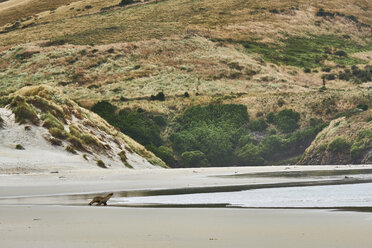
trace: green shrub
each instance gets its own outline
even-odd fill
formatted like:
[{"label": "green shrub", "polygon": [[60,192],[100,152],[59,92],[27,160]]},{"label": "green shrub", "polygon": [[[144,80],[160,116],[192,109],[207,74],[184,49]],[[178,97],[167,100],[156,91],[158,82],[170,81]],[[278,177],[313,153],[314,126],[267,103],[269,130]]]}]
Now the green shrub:
[{"label": "green shrub", "polygon": [[263,119],[256,119],[258,120],[254,120],[250,122],[249,121],[248,128],[252,131],[257,131],[262,132],[266,130],[268,126],[265,120]]},{"label": "green shrub", "polygon": [[163,160],[166,164],[170,166],[174,166],[176,163],[175,159],[174,158],[173,151],[169,148],[164,146],[156,147],[156,146],[152,144],[146,146],[146,149],[152,152],[159,158]]},{"label": "green shrub", "polygon": [[101,145],[98,140],[91,135],[87,134],[84,134],[80,136],[80,138],[83,142],[85,144],[89,146],[101,147]]},{"label": "green shrub", "polygon": [[260,143],[259,145],[261,152],[261,154],[265,159],[269,159],[274,155],[279,152],[283,150],[287,147],[287,141],[283,138],[277,135],[271,135],[273,136],[268,136],[263,139]]},{"label": "green shrub", "polygon": [[364,111],[368,110],[369,106],[366,104],[359,104],[358,103],[357,108],[363,110]]},{"label": "green shrub", "polygon": [[238,147],[242,147],[248,144],[253,144],[257,141],[249,134],[247,134],[240,136],[240,137],[238,141]]},{"label": "green shrub", "polygon": [[18,144],[14,147],[18,150],[25,150],[25,149],[22,145]]},{"label": "green shrub", "polygon": [[17,105],[13,110],[14,115],[15,113],[15,119],[17,123],[24,124],[31,123],[35,125],[38,125],[40,120],[39,119],[35,110],[28,104],[24,102],[22,104],[21,102],[17,104]]},{"label": "green shrub", "polygon": [[67,141],[71,143],[74,148],[81,151],[86,151],[85,146],[84,148],[83,142],[78,138],[73,136],[69,136],[71,137],[68,137]]},{"label": "green shrub", "polygon": [[355,161],[359,160],[361,156],[361,155],[365,149],[366,148],[364,144],[360,142],[356,142],[351,146],[350,151],[351,158]]},{"label": "green shrub", "polygon": [[273,112],[269,112],[271,113],[268,113],[266,117],[266,121],[271,124],[273,124],[275,120],[275,113]]},{"label": "green shrub", "polygon": [[349,149],[350,146],[348,142],[344,139],[340,137],[337,137],[329,144],[328,149],[329,151],[336,152],[343,152]]},{"label": "green shrub", "polygon": [[236,155],[238,165],[260,165],[264,164],[264,159],[262,158],[260,148],[252,144],[246,144],[245,146],[235,151],[235,157]]},{"label": "green shrub", "polygon": [[204,167],[208,165],[208,162],[204,153],[200,151],[190,151],[182,153],[181,157],[182,159],[182,164],[186,167]]},{"label": "green shrub", "polygon": [[163,92],[160,92],[156,95],[151,95],[150,100],[152,100],[165,101],[165,96]]},{"label": "green shrub", "polygon": [[54,137],[59,139],[63,139],[63,140],[67,138],[68,136],[69,138],[69,134],[63,129],[61,129],[54,127],[53,127],[49,129],[49,133]]},{"label": "green shrub", "polygon": [[98,166],[102,168],[106,168],[105,169],[107,168],[105,164],[102,160],[98,160],[97,163]]},{"label": "green shrub", "polygon": [[166,120],[163,116],[159,115],[156,116],[155,115],[153,119],[155,123],[160,127],[165,127],[167,125],[167,121]]},{"label": "green shrub", "polygon": [[4,124],[4,121],[0,115],[0,128],[2,128]]},{"label": "green shrub", "polygon": [[41,119],[44,121],[43,126],[44,127],[49,129],[52,128],[57,128],[63,130],[64,128],[63,124],[56,118],[52,115],[53,114],[48,113],[43,115],[42,114]]},{"label": "green shrub", "polygon": [[122,152],[118,153],[119,156],[124,165],[128,168],[133,169],[133,166],[132,166],[128,163],[126,153],[125,151],[120,151]]},{"label": "green shrub", "polygon": [[348,56],[346,52],[341,50],[339,50],[335,52],[335,55],[342,57],[347,57]]},{"label": "green shrub", "polygon": [[299,128],[299,126],[298,122],[300,119],[300,114],[290,109],[284,109],[275,115],[274,122],[275,125],[281,132],[286,133],[292,132]]},{"label": "green shrub", "polygon": [[71,146],[69,144],[66,148],[66,152],[67,151],[73,154],[77,154],[76,150]]},{"label": "green shrub", "polygon": [[121,3],[120,1],[119,6],[123,6],[132,4],[136,2],[137,1],[131,0],[121,0]]},{"label": "green shrub", "polygon": [[368,116],[370,117],[367,117],[365,121],[367,122],[371,122],[372,120],[372,116]]}]

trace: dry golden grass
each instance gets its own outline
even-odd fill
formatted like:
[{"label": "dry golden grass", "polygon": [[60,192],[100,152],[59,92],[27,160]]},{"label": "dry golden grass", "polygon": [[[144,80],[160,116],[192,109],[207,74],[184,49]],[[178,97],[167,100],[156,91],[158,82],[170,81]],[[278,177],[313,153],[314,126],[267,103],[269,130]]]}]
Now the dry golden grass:
[{"label": "dry golden grass", "polygon": [[25,0],[11,0],[0,3],[0,26],[17,21],[26,19],[44,11],[50,11],[55,9],[60,6],[68,4],[77,1],[75,0],[55,0],[51,1],[47,0],[39,0],[35,1]]},{"label": "dry golden grass", "polygon": [[[350,22],[340,18],[330,21],[324,20],[319,27],[315,25],[315,13],[320,7],[350,15],[355,15],[361,21],[368,24],[372,24],[371,2],[367,1],[353,0],[346,4],[340,0],[329,0],[320,2],[315,0],[291,1],[283,1],[211,0],[196,1],[180,0],[169,0],[144,4],[127,8],[118,8],[100,13],[94,13],[101,7],[107,5],[107,1],[87,0],[72,4],[79,8],[85,5],[92,5],[92,9],[86,10],[86,14],[80,16],[74,13],[75,8],[61,7],[53,13],[45,13],[40,16],[40,20],[33,21],[37,26],[15,31],[0,35],[0,44],[6,45],[45,39],[60,40],[76,44],[108,44],[126,41],[135,41],[166,37],[177,34],[197,33],[202,36],[209,37],[240,40],[255,39],[261,39],[269,42],[281,37],[286,33],[297,35],[304,35],[308,33],[335,33],[352,35],[356,40],[360,35],[360,31]],[[270,9],[285,10],[280,14],[270,13]],[[371,30],[365,30],[366,34]]]}]

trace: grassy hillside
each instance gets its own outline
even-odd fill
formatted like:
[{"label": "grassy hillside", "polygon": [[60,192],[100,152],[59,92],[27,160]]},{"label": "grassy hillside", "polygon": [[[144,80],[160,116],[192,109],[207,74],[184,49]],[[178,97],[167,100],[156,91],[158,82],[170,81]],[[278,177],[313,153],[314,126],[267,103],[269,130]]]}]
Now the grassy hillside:
[{"label": "grassy hillside", "polygon": [[[254,152],[262,157],[265,163],[275,163],[295,157],[303,163],[330,163],[336,156],[326,155],[328,159],[312,159],[315,143],[311,145],[304,158],[300,156],[322,129],[311,129],[315,119],[325,124],[343,116],[349,118],[345,129],[352,131],[358,120],[370,118],[372,75],[372,5],[370,1],[352,0],[347,3],[338,0],[316,1],[286,1],[204,0],[200,1],[174,0],[139,2],[125,6],[119,6],[119,1],[86,0],[75,2],[54,2],[56,10],[47,9],[48,4],[38,1],[43,7],[36,8],[36,12],[25,13],[21,20],[7,19],[1,23],[0,44],[0,95],[6,96],[27,85],[32,86],[47,84],[60,89],[72,99],[88,109],[104,100],[113,105],[115,110],[107,119],[161,157],[179,165],[195,156],[202,161],[205,157],[208,163],[217,163],[211,153],[201,146],[202,141],[189,147],[178,149],[173,138],[180,133],[191,137],[201,128],[210,135],[221,128],[230,135],[231,149],[230,154],[236,154],[233,164],[245,164],[238,157],[249,157]],[[251,135],[255,141],[243,144],[224,126],[219,126],[215,123],[207,128],[202,123],[191,130],[182,124],[182,116],[195,105],[210,106],[210,105],[239,104],[246,107],[249,118],[245,124],[244,135]],[[277,124],[268,122],[268,116],[290,109],[299,114],[298,128],[288,133],[283,131]],[[275,135],[282,143],[276,157],[266,157],[269,152],[260,141]],[[363,150],[351,159],[351,150],[337,163],[366,162],[365,156],[371,149],[369,145],[363,143]],[[264,130],[254,130],[255,121],[263,121],[269,126]],[[148,142],[154,134],[161,142]],[[155,123],[159,116],[164,119],[164,124]],[[140,130],[135,128],[142,125],[153,128]],[[324,154],[336,154],[333,150],[325,149]],[[186,154],[183,159],[182,153],[197,151],[204,153]],[[149,136],[140,136],[141,132],[150,132]],[[164,99],[157,99],[159,93],[164,94]],[[249,143],[259,148],[244,147]],[[300,145],[301,149],[293,149],[294,144]],[[138,122],[139,118],[145,118],[146,122]],[[349,133],[344,130],[339,136]],[[362,105],[364,111],[358,112]]]}]

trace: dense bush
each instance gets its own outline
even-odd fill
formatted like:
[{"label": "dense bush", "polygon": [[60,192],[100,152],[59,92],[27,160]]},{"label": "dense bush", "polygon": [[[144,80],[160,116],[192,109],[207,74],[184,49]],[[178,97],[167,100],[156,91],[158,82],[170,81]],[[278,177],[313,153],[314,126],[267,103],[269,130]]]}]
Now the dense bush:
[{"label": "dense bush", "polygon": [[349,149],[350,146],[348,142],[344,139],[340,137],[337,137],[329,144],[328,149],[329,150],[333,152],[343,152]]},{"label": "dense bush", "polygon": [[143,145],[153,144],[159,147],[163,142],[160,136],[160,131],[159,127],[156,123],[163,124],[165,120],[161,120],[162,117],[151,119],[152,116],[148,115],[142,111],[133,112],[133,111],[122,110],[117,114],[115,113],[117,108],[107,101],[99,102],[93,106],[92,111],[96,113],[106,120],[112,125],[120,129],[124,133],[128,135]]},{"label": "dense bush", "polygon": [[276,126],[281,132],[286,133],[292,132],[299,128],[299,124],[298,123],[300,119],[300,114],[290,109],[284,109],[275,115],[274,122]]},{"label": "dense bush", "polygon": [[136,2],[137,1],[131,0],[121,0],[121,3],[120,1],[119,6],[123,6],[132,4]]},{"label": "dense bush", "polygon": [[236,150],[235,154],[237,161],[238,165],[260,165],[264,164],[264,160],[262,156],[261,157],[261,152],[260,148],[252,144],[247,144],[241,148]]},{"label": "dense bush", "polygon": [[229,104],[225,105],[209,105],[204,107],[200,106],[195,106],[185,111],[184,115],[179,120],[180,127],[170,137],[174,151],[178,154],[182,154],[185,152],[198,150],[204,153],[209,163],[218,166],[231,165],[233,158],[233,150],[243,132],[244,132],[242,127],[248,122],[249,118],[247,108],[242,105]]},{"label": "dense bush", "polygon": [[38,125],[39,123],[39,119],[36,112],[31,105],[28,104],[24,102],[19,102],[13,110],[13,112],[15,115],[15,121],[21,124],[31,123],[35,125]]},{"label": "dense bush", "polygon": [[165,101],[165,96],[163,92],[160,92],[156,95],[151,95],[150,100],[152,100]]},{"label": "dense bush", "polygon": [[165,146],[156,147],[154,144],[149,144],[151,145],[147,145],[146,148],[147,149],[152,152],[159,158],[163,160],[167,165],[174,166],[176,165],[176,162],[174,158],[173,151],[169,148]]},{"label": "dense bush", "polygon": [[251,131],[258,131],[262,132],[266,130],[268,126],[265,120],[263,119],[259,119],[249,122],[248,127]]},{"label": "dense bush", "polygon": [[204,167],[208,165],[208,162],[204,153],[200,151],[190,151],[182,153],[181,157],[182,159],[182,165],[186,167]]}]

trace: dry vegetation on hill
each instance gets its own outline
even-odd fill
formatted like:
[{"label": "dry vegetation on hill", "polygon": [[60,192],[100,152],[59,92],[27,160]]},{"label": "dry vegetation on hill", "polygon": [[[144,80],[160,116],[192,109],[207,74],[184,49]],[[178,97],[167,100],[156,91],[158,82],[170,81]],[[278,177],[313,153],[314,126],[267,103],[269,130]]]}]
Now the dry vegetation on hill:
[{"label": "dry vegetation on hill", "polygon": [[[149,113],[165,116],[170,125],[162,131],[165,138],[171,132],[173,123],[186,109],[199,104],[242,104],[248,107],[248,112],[252,119],[265,118],[269,113],[291,108],[301,114],[301,127],[305,128],[311,117],[329,121],[347,114],[350,131],[355,121],[370,118],[371,112],[353,112],[359,106],[371,106],[372,42],[372,3],[367,0],[353,0],[346,3],[340,0],[312,1],[288,1],[204,0],[200,1],[182,0],[147,1],[127,6],[118,6],[120,1],[87,0],[86,1],[38,1],[29,8],[25,8],[17,20],[13,18],[17,8],[2,9],[5,3],[0,4],[0,61],[0,95],[6,96],[25,86],[34,86],[44,84],[59,88],[69,97],[88,109],[101,100],[107,100],[120,109],[143,110]],[[335,158],[326,154],[320,160],[310,159],[315,148],[311,146],[304,163],[328,163]],[[165,101],[152,101],[151,97],[161,92],[165,93]],[[342,162],[354,162],[350,154]],[[354,125],[368,129],[370,122],[366,122],[362,125]],[[366,142],[363,152],[367,152],[371,145]],[[326,80],[326,88],[321,88],[323,76]],[[332,150],[325,149],[329,155]]]}]

